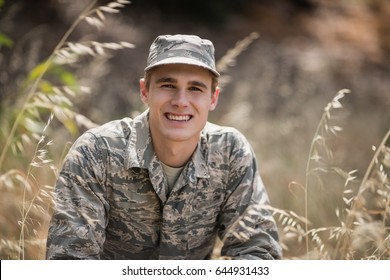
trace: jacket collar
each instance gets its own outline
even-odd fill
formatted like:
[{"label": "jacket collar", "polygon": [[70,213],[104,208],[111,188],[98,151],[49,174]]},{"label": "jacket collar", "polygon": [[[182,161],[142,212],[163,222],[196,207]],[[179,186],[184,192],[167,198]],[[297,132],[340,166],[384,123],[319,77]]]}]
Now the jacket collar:
[{"label": "jacket collar", "polygon": [[126,168],[143,168],[148,169],[155,156],[154,150],[149,129],[149,125],[148,118],[149,110],[147,110],[135,118],[130,124],[130,137],[129,142],[126,149],[125,160],[125,164]]},{"label": "jacket collar", "polygon": [[[151,170],[152,167],[159,163],[156,155],[155,154],[150,133],[149,124],[149,111],[148,109],[134,119],[132,124],[129,143],[126,149],[125,162],[126,168],[141,168]],[[204,129],[201,134],[200,140],[192,157],[189,162],[188,162],[184,171],[187,179],[194,183],[197,178],[209,178],[210,176],[207,163],[208,153],[207,137]]]}]

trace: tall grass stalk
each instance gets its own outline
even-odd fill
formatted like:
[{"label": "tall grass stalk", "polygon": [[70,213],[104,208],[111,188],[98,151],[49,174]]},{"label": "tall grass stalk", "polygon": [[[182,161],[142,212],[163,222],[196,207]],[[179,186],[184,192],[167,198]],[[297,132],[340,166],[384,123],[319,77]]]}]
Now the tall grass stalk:
[{"label": "tall grass stalk", "polygon": [[235,66],[238,58],[252,43],[260,37],[257,32],[253,32],[248,35],[242,39],[236,42],[235,46],[227,51],[217,62],[216,67],[217,69],[222,75],[219,80],[219,88],[223,89],[230,81],[230,77],[226,74],[231,67]]},{"label": "tall grass stalk", "polygon": [[[83,43],[72,43],[67,41],[78,25],[84,20],[88,23],[100,29],[104,26],[105,13],[112,14],[120,11],[118,10],[131,2],[124,0],[117,0],[106,5],[95,7],[98,0],[92,0],[85,8],[59,41],[52,52],[46,60],[31,71],[25,85],[21,87],[24,97],[13,121],[10,130],[5,137],[4,145],[0,155],[0,187],[6,187],[13,184],[15,179],[22,187],[22,205],[20,209],[21,219],[18,223],[20,228],[18,246],[13,246],[11,242],[2,238],[0,244],[0,252],[3,253],[3,245],[9,248],[17,248],[17,259],[25,259],[27,226],[35,222],[30,216],[33,209],[37,209],[41,214],[47,215],[48,211],[39,204],[44,202],[43,196],[51,203],[51,186],[43,185],[35,175],[36,170],[48,167],[56,174],[56,168],[49,156],[48,147],[53,144],[53,140],[47,140],[47,130],[55,117],[69,129],[69,117],[73,117],[75,122],[82,122],[86,125],[94,125],[87,118],[69,109],[73,104],[65,95],[75,96],[75,91],[67,86],[56,87],[44,80],[44,76],[56,65],[69,64],[75,62],[84,55],[96,56],[105,54],[104,49],[116,50],[126,48],[134,48],[132,44],[126,42],[114,43],[101,43],[97,42]],[[19,148],[20,152],[26,151],[21,142],[17,142],[19,137],[31,146],[31,136],[38,141],[33,149],[32,157],[27,168],[21,166],[23,162],[16,162],[19,166],[7,171],[6,159],[10,152],[16,153]],[[49,118],[40,133],[26,126],[26,121],[35,122],[30,118],[35,118],[37,124],[42,122],[41,110],[45,112],[49,111]],[[31,135],[24,133],[18,136],[18,129],[22,123]],[[80,87],[80,92],[89,92],[85,87]],[[28,200],[28,194],[32,191],[32,197]],[[38,89],[45,85],[46,91]],[[12,114],[9,114],[8,118],[12,121]],[[36,234],[36,228],[30,230]],[[35,221],[41,227],[40,221]]]},{"label": "tall grass stalk", "polygon": [[[48,159],[45,155],[44,149],[46,145],[50,145],[53,143],[50,141],[45,144],[45,135],[46,131],[50,124],[53,119],[54,114],[52,113],[49,118],[46,125],[43,130],[41,138],[37,144],[35,149],[33,158],[31,162],[28,167],[27,174],[25,178],[24,186],[28,185],[28,180],[33,177],[33,169],[36,165],[37,167],[51,162],[52,160]],[[27,189],[25,186],[23,189],[23,201],[21,213],[21,220],[20,224],[21,228],[20,231],[19,244],[18,249],[19,247],[19,254],[18,259],[25,259],[25,252],[24,248],[25,240],[25,228],[27,219],[31,210],[34,205],[36,200],[40,193],[41,189],[36,192],[30,202],[26,206],[27,196]],[[38,151],[42,151],[41,153]]]},{"label": "tall grass stalk", "polygon": [[[312,163],[322,160],[321,156],[317,152],[317,148],[319,145],[326,148],[324,142],[326,138],[326,134],[330,131],[330,132],[335,134],[339,131],[341,131],[341,127],[337,126],[333,126],[330,124],[331,112],[334,109],[338,109],[342,108],[342,104],[340,103],[340,99],[344,97],[346,93],[351,92],[347,89],[343,89],[338,92],[331,102],[329,102],[325,108],[317,127],[309,150],[309,155],[307,161],[305,176],[304,195],[304,213],[306,222],[305,223],[305,228],[306,236],[305,240],[306,244],[306,251],[307,259],[309,256],[309,236],[307,233],[309,232],[308,205],[309,205],[308,198],[309,180],[313,173]],[[325,149],[329,158],[329,150]]]},{"label": "tall grass stalk", "polygon": [[87,6],[80,16],[76,19],[56,46],[51,54],[47,60],[43,63],[42,68],[38,76],[34,81],[27,93],[20,110],[13,125],[4,145],[2,152],[0,156],[0,172],[3,168],[3,164],[13,139],[15,135],[16,130],[21,121],[23,117],[28,104],[33,96],[36,92],[39,84],[52,63],[55,56],[56,56],[57,52],[64,44],[71,34],[79,24],[91,11],[92,7],[94,7],[97,1],[98,0],[94,0]]},{"label": "tall grass stalk", "polygon": [[[103,25],[104,16],[103,12],[110,13],[116,13],[118,8],[122,8],[125,4],[129,4],[131,2],[124,0],[117,0],[116,2],[112,2],[105,6],[94,8],[98,0],[93,0],[83,11],[77,19],[72,24],[58,43],[51,54],[42,65],[38,76],[30,87],[22,104],[19,112],[15,120],[7,138],[0,156],[0,172],[3,168],[3,164],[15,134],[17,128],[23,118],[27,105],[37,91],[38,86],[42,80],[43,77],[47,72],[49,68],[53,63],[54,59],[58,56],[59,52],[64,46],[69,37],[80,23],[85,20],[89,23],[99,28]],[[117,44],[112,48],[129,47],[133,46],[129,44]],[[90,16],[97,13],[98,18],[92,17]]]},{"label": "tall grass stalk", "polygon": [[[387,153],[389,152],[384,150],[386,150],[386,145],[389,141],[390,137],[390,130],[389,130],[384,137],[381,142],[379,146],[375,149],[376,151],[366,171],[361,183],[361,187],[359,188],[360,192],[358,195],[359,195],[364,188],[370,175],[372,174],[375,164],[379,163],[378,162],[379,157],[381,153]],[[354,204],[354,208],[353,211],[356,208],[356,204]],[[386,165],[389,167],[388,162]]]},{"label": "tall grass stalk", "polygon": [[[390,129],[385,135],[376,149],[375,147],[375,153],[367,168],[363,178],[360,184],[358,192],[353,200],[352,206],[346,220],[346,225],[348,232],[339,241],[337,249],[345,253],[350,250],[353,243],[357,243],[356,233],[353,241],[353,233],[357,232],[366,225],[372,225],[370,229],[366,232],[366,236],[360,237],[359,240],[362,245],[374,246],[374,248],[367,248],[372,251],[371,255],[359,255],[360,257],[386,259],[390,258],[390,243],[389,239],[390,233],[390,181],[389,177],[390,167]],[[369,239],[374,235],[378,236],[375,231],[379,231],[379,238],[373,245]],[[355,251],[361,251],[361,248],[354,247]],[[356,252],[351,253],[356,255]]]},{"label": "tall grass stalk", "polygon": [[[327,142],[328,135],[336,135],[342,128],[333,124],[333,110],[342,108],[341,100],[349,90],[341,90],[327,105],[316,129],[310,148],[306,168],[306,176],[304,188],[304,218],[297,216],[294,212],[278,209],[273,209],[274,215],[278,215],[285,236],[292,236],[298,244],[304,238],[305,248],[304,258],[337,259],[390,259],[390,182],[389,178],[390,168],[390,129],[384,136],[365,172],[356,192],[347,186],[351,183],[356,183],[356,170],[346,172],[333,164],[333,153]],[[342,209],[336,208],[335,213],[338,219],[339,225],[322,227],[312,227],[308,216],[311,212],[308,194],[310,189],[314,187],[312,178],[317,179],[319,184],[323,184],[320,173],[334,172],[344,179],[344,187],[342,197],[344,203]],[[285,250],[291,249],[282,242]],[[295,250],[300,245],[293,243]]]}]

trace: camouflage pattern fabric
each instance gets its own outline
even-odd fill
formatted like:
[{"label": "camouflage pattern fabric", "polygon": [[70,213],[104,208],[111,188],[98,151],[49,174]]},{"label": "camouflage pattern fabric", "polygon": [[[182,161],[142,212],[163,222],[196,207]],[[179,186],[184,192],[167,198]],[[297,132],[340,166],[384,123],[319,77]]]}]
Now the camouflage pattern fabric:
[{"label": "camouflage pattern fabric", "polygon": [[[217,234],[222,239],[227,230],[250,205],[268,205],[268,196],[258,173],[253,152],[247,141],[237,130],[207,123],[202,133],[196,150],[169,194],[166,180],[160,163],[154,152],[149,132],[148,110],[134,119],[126,118],[108,123],[85,133],[75,142],[67,156],[55,189],[55,207],[48,234],[46,259],[209,259]],[[278,233],[273,218],[265,208],[253,217],[254,224],[248,240],[241,241],[233,236],[227,238],[221,254],[239,259],[281,259],[281,251],[278,241]]]},{"label": "camouflage pattern fabric", "polygon": [[220,75],[216,69],[214,53],[215,51],[213,43],[206,39],[201,39],[200,37],[193,35],[184,35],[179,34],[175,35],[161,35],[156,38],[150,47],[149,54],[147,61],[147,67],[145,68],[145,72],[150,70],[150,69],[159,65],[170,64],[177,64],[175,63],[195,65],[208,69],[217,77]]}]

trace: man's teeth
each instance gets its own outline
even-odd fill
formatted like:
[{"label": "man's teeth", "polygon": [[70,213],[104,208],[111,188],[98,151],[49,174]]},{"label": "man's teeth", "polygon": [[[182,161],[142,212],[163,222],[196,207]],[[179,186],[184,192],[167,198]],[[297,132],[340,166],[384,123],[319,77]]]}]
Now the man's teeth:
[{"label": "man's teeth", "polygon": [[179,115],[167,114],[168,119],[176,121],[187,121],[191,118],[190,117],[189,115]]}]

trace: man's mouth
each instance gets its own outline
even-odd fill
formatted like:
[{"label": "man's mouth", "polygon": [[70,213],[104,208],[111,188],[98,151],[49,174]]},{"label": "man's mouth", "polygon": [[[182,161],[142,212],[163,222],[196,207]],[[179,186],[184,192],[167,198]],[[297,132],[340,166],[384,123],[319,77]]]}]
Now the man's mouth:
[{"label": "man's mouth", "polygon": [[166,118],[172,121],[188,121],[193,117],[190,115],[179,115],[168,113],[165,114]]}]

